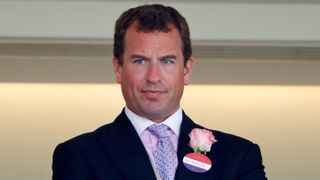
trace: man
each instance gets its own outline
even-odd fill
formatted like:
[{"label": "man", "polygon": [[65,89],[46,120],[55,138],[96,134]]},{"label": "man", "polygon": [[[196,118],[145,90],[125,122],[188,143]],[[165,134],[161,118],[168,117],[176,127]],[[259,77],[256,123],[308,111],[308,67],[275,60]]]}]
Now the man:
[{"label": "man", "polygon": [[[195,172],[184,165],[184,157],[193,151],[189,144],[189,134],[193,129],[202,127],[194,123],[183,111],[180,106],[180,100],[183,93],[184,85],[189,85],[193,62],[188,24],[184,18],[173,8],[160,5],[143,5],[124,12],[116,22],[114,41],[114,51],[113,66],[116,80],[121,86],[126,106],[114,122],[99,128],[93,132],[81,135],[58,145],[53,155],[53,180],[107,180],[128,179],[145,180],[162,179],[166,180],[179,179],[183,180],[194,179],[243,180],[262,180],[266,179],[260,151],[258,146],[242,138],[216,131],[211,131],[217,140],[206,155],[212,165],[204,172]],[[165,135],[160,135],[163,131]]]}]

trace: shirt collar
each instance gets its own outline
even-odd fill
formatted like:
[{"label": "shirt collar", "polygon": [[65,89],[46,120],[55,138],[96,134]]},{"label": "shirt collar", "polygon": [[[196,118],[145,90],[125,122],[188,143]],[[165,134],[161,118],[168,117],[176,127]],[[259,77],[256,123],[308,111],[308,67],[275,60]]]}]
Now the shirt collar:
[{"label": "shirt collar", "polygon": [[[128,107],[125,107],[125,113],[132,124],[136,130],[139,135],[148,127],[153,124],[157,124],[152,121],[151,120],[140,116],[131,111]],[[180,131],[180,127],[182,120],[182,109],[180,106],[179,108],[175,113],[170,116],[164,121],[159,124],[164,124],[170,127],[173,132],[178,136],[179,136]]]}]

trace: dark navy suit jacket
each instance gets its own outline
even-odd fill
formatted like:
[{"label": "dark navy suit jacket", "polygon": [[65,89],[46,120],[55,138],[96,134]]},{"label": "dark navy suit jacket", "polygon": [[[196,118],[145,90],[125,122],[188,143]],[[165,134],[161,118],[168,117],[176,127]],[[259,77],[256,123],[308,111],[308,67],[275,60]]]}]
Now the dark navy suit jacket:
[{"label": "dark navy suit jacket", "polygon": [[[93,132],[81,135],[58,145],[54,151],[53,160],[53,180],[155,180],[156,177],[146,151],[138,135],[133,126],[123,111],[112,123],[102,126]],[[184,167],[182,160],[184,156],[192,151],[188,144],[189,142],[189,134],[193,128],[203,128],[196,124],[187,116],[183,112],[183,117],[178,144],[178,166],[175,179],[180,180],[266,180],[261,154],[258,146],[245,139],[235,136],[217,131],[212,131],[218,142],[213,145],[210,152],[206,154],[212,160],[212,166],[210,170],[204,173],[196,173],[191,171]]]}]

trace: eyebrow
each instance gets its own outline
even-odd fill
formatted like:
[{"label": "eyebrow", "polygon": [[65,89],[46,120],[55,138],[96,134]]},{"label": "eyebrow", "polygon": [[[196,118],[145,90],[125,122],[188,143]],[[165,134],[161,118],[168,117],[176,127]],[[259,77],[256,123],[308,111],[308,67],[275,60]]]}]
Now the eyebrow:
[{"label": "eyebrow", "polygon": [[141,55],[134,54],[129,57],[132,59],[141,59],[139,58],[146,59],[150,59],[142,55]]},{"label": "eyebrow", "polygon": [[160,58],[161,59],[176,59],[178,58],[174,55],[166,55]]},{"label": "eyebrow", "polygon": [[[134,54],[129,57],[132,59],[139,59],[140,58],[149,60],[150,58],[147,57],[142,55]],[[166,55],[159,58],[160,59],[177,59],[176,55],[172,55],[168,54],[170,55]]]}]

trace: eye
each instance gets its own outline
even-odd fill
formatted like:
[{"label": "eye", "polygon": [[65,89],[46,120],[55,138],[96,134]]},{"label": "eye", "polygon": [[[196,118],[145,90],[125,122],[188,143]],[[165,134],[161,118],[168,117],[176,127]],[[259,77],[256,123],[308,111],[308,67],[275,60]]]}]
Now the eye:
[{"label": "eye", "polygon": [[134,59],[133,62],[135,64],[145,64],[146,62],[146,60],[141,58],[137,59]]},{"label": "eye", "polygon": [[163,64],[174,64],[174,60],[169,58],[164,58],[162,61]]}]

